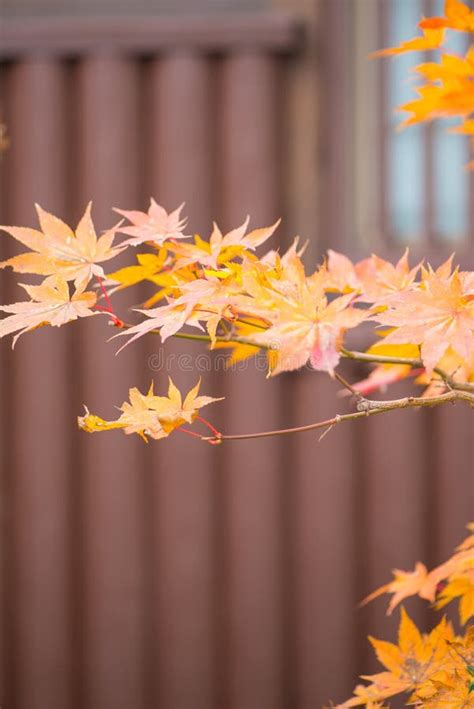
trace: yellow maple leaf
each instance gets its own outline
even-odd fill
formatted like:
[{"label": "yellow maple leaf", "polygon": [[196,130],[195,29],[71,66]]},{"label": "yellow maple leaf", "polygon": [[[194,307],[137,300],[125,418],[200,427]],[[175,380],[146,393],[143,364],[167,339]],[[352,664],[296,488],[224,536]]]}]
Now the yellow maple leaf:
[{"label": "yellow maple leaf", "polygon": [[[167,258],[167,250],[163,248],[157,253],[145,253],[136,255],[137,264],[125,267],[118,270],[107,275],[106,285],[112,285],[111,292],[126,287],[132,286],[146,280],[156,283],[156,275],[160,273],[165,265]],[[114,285],[118,282],[118,286]]]},{"label": "yellow maple leaf", "polygon": [[196,235],[193,243],[183,243],[175,244],[171,247],[176,255],[177,268],[191,264],[199,264],[205,268],[218,269],[220,265],[225,265],[237,257],[241,257],[248,251],[253,251],[271,237],[279,225],[281,220],[277,220],[274,224],[268,227],[258,228],[247,233],[249,218],[248,216],[242,225],[224,234],[215,222],[208,242]]},{"label": "yellow maple leaf", "polygon": [[156,440],[166,437],[173,431],[186,423],[191,424],[197,417],[200,409],[212,403],[223,399],[204,396],[199,396],[200,381],[189,391],[183,401],[182,395],[170,377],[167,397],[154,395],[152,384],[147,394],[142,394],[136,387],[129,390],[129,402],[124,402],[120,408],[122,414],[117,420],[108,421],[90,413],[86,406],[86,415],[78,417],[78,424],[81,429],[90,433],[116,429],[123,429],[125,434],[138,433],[146,442],[148,436]]}]

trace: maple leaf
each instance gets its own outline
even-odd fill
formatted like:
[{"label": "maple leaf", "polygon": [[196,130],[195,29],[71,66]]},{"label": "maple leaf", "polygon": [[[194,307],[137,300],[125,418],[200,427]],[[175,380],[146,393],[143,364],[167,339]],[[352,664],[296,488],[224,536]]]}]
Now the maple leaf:
[{"label": "maple leaf", "polygon": [[412,696],[410,703],[424,709],[473,709],[474,705],[474,693],[472,677],[467,671],[456,669],[451,675],[446,672],[439,675],[439,677],[431,679],[427,684]]},{"label": "maple leaf", "polygon": [[328,249],[328,259],[327,268],[329,276],[328,281],[328,289],[341,292],[348,292],[355,291],[361,294],[360,299],[369,302],[410,288],[418,275],[421,263],[410,269],[408,258],[409,251],[408,247],[395,265],[373,254],[368,258],[354,264],[345,255]]},{"label": "maple leaf", "polygon": [[357,268],[349,258],[343,254],[330,249],[328,250],[327,267],[328,274],[327,289],[342,293],[362,290],[362,285]]},{"label": "maple leaf", "polygon": [[[474,354],[470,363],[466,363],[457,353],[453,352],[451,348],[448,349],[439,362],[439,369],[449,375],[454,382],[461,383],[469,383],[474,381]],[[424,369],[418,376],[414,383],[427,385],[422,394],[423,397],[437,396],[445,391],[449,390],[449,385],[438,373],[434,372],[431,378],[427,376]]]},{"label": "maple leaf", "polygon": [[456,85],[459,80],[472,78],[473,74],[473,56],[472,49],[463,57],[445,53],[441,55],[441,63],[429,62],[418,65],[414,70],[425,79],[432,82],[440,81],[446,84],[450,83]]},{"label": "maple leaf", "polygon": [[472,81],[466,79],[464,83],[454,88],[450,86],[427,85],[419,87],[417,91],[420,97],[401,106],[399,110],[413,114],[403,122],[402,127],[432,120],[432,119],[453,116],[466,116],[474,111],[474,98],[471,87]]},{"label": "maple leaf", "polygon": [[458,637],[448,642],[449,649],[455,660],[463,665],[474,667],[474,625],[470,625],[466,630],[464,637]]},{"label": "maple leaf", "polygon": [[69,287],[67,282],[60,274],[46,278],[41,285],[29,285],[21,284],[32,300],[8,305],[0,306],[0,310],[12,314],[0,321],[0,337],[17,332],[13,340],[12,346],[13,348],[18,338],[24,333],[42,325],[48,325],[57,327],[81,317],[86,317],[98,314],[98,311],[91,311],[96,302],[96,295],[92,292],[84,292],[84,287],[79,288],[70,296]]},{"label": "maple leaf", "polygon": [[474,119],[465,119],[461,124],[450,129],[450,132],[455,133],[474,136]]},{"label": "maple leaf", "polygon": [[211,339],[211,343],[215,344],[217,326],[223,317],[230,320],[235,317],[229,297],[229,285],[216,278],[201,278],[179,286],[181,293],[179,297],[170,300],[168,304],[152,309],[136,309],[145,316],[149,319],[120,333],[116,336],[131,336],[129,340],[124,347],[150,331],[159,329],[162,342],[179,331],[185,324],[202,329],[201,322],[205,322]]},{"label": "maple leaf", "polygon": [[197,417],[200,409],[214,402],[223,399],[204,396],[199,396],[200,381],[189,391],[183,401],[182,395],[169,377],[168,396],[155,396],[153,389],[153,382],[147,394],[142,394],[136,387],[129,390],[129,402],[124,402],[120,408],[121,415],[116,421],[107,421],[89,412],[87,408],[85,416],[78,417],[78,424],[81,429],[90,433],[116,429],[123,429],[125,434],[138,433],[146,442],[148,436],[156,440],[166,437],[173,431],[186,423],[191,424]]},{"label": "maple leaf", "polygon": [[16,272],[43,275],[59,274],[67,280],[74,280],[76,288],[84,288],[93,276],[104,277],[104,270],[99,264],[112,259],[124,250],[125,246],[112,247],[115,236],[115,229],[110,229],[98,238],[91,217],[91,204],[90,202],[75,231],[58,218],[36,205],[41,231],[30,228],[6,226],[0,228],[32,250],[14,257],[0,263],[1,268],[9,266]]},{"label": "maple leaf", "polygon": [[466,570],[466,574],[457,576],[453,575],[447,584],[442,590],[436,604],[437,609],[443,607],[456,598],[460,598],[459,609],[460,622],[465,625],[474,615],[474,556],[472,562],[472,567]]},{"label": "maple leaf", "polygon": [[275,349],[275,359],[269,375],[300,368],[309,361],[314,369],[328,372],[332,374],[340,359],[340,351],[345,331],[359,324],[368,317],[368,312],[352,307],[354,294],[342,295],[329,302],[326,295],[327,271],[323,268],[306,278],[301,260],[295,254],[280,278],[266,278],[256,270],[244,275],[244,286],[251,298],[236,299],[236,307],[242,306],[254,315],[269,319],[272,324],[265,332],[257,333],[251,338],[255,343]]},{"label": "maple leaf", "polygon": [[403,293],[393,295],[389,301],[387,310],[374,316],[379,323],[397,328],[382,340],[387,344],[415,344],[421,346],[421,358],[429,376],[450,346],[466,363],[470,363],[474,350],[474,301],[465,287],[465,282],[456,269],[450,276],[446,276],[446,262],[436,271],[424,271],[421,287]]},{"label": "maple leaf", "polygon": [[465,3],[460,0],[445,0],[445,4],[444,9],[445,17],[441,17],[423,18],[419,25],[423,30],[438,29],[449,29],[467,32],[474,32],[474,13]]},{"label": "maple leaf", "polygon": [[416,68],[417,72],[430,81],[439,83],[429,83],[417,88],[418,98],[403,105],[399,110],[413,113],[401,125],[411,125],[436,118],[448,116],[457,116],[466,117],[474,111],[474,93],[473,89],[474,73],[474,47],[471,47],[464,58],[447,55],[442,56],[441,64],[431,63],[423,64]]},{"label": "maple leaf", "polygon": [[128,336],[129,340],[117,351],[119,352],[134,341],[152,331],[159,330],[162,342],[179,331],[185,324],[202,329],[198,319],[192,313],[193,308],[192,304],[183,305],[172,302],[167,305],[157,307],[153,309],[135,309],[139,312],[147,316],[148,319],[121,332],[118,333],[113,337]]},{"label": "maple leaf", "polygon": [[[353,384],[353,388],[365,395],[376,390],[384,391],[391,384],[409,377],[417,376],[416,383],[429,383],[421,380],[425,373],[425,369],[413,369],[411,365],[401,364],[394,364],[384,363],[376,366],[366,378]],[[419,358],[419,347],[416,345],[388,345],[383,343],[376,343],[367,350],[367,354],[409,359],[415,360]],[[340,395],[348,395],[347,390],[343,390]],[[443,380],[437,380],[437,384]]]},{"label": "maple leaf", "polygon": [[393,569],[394,580],[384,585],[370,594],[362,601],[361,605],[364,605],[378,597],[386,593],[394,594],[387,609],[387,615],[390,615],[398,604],[409,596],[418,595],[423,589],[426,583],[428,576],[428,572],[426,566],[420,562],[417,562],[413,571],[408,572],[397,569]]},{"label": "maple leaf", "polygon": [[177,259],[177,268],[194,263],[198,263],[207,268],[216,269],[221,265],[226,264],[236,257],[244,255],[246,251],[253,251],[271,237],[280,223],[280,219],[268,227],[258,228],[247,233],[250,217],[247,217],[243,224],[223,235],[218,225],[214,222],[212,232],[208,242],[195,235],[195,244],[181,243],[173,246]]},{"label": "maple leaf", "polygon": [[147,213],[134,210],[124,210],[115,208],[116,212],[130,221],[132,226],[119,227],[118,230],[122,233],[133,237],[123,242],[124,245],[136,246],[146,242],[151,242],[159,246],[172,239],[177,239],[188,238],[188,235],[183,234],[183,229],[186,227],[187,219],[181,219],[180,214],[183,207],[184,203],[180,205],[177,209],[169,213],[152,198],[151,199],[149,209]]},{"label": "maple leaf", "polygon": [[415,281],[421,266],[420,262],[411,269],[408,260],[409,252],[408,247],[395,265],[373,254],[368,258],[358,263],[355,268],[362,287],[362,300],[366,298],[370,301],[385,302],[387,298],[394,294],[409,290]]},{"label": "maple leaf", "polygon": [[306,250],[308,243],[307,241],[301,246],[299,245],[300,237],[296,236],[288,250],[281,255],[277,249],[272,249],[266,252],[260,259],[260,263],[275,269],[277,271],[285,268],[288,263],[296,256],[300,258]]},{"label": "maple leaf", "polygon": [[192,308],[193,316],[200,322],[205,322],[213,347],[216,343],[216,333],[218,325],[223,318],[229,321],[235,320],[237,316],[232,306],[233,279],[231,275],[230,282],[214,278],[199,279],[181,286],[181,296],[175,301],[176,305],[182,305]]},{"label": "maple leaf", "polygon": [[167,262],[167,254],[166,249],[160,249],[159,254],[149,253],[136,254],[137,264],[125,267],[106,275],[106,285],[111,286],[110,292],[135,285],[145,280],[157,283],[157,275],[161,273]]},{"label": "maple leaf", "polygon": [[398,46],[379,50],[371,54],[372,57],[380,57],[397,55],[413,51],[423,51],[437,49],[441,46],[444,40],[444,28],[422,28],[423,35],[403,42]]},{"label": "maple leaf", "polygon": [[360,685],[355,689],[353,697],[337,707],[337,709],[347,709],[354,706],[369,705],[369,702],[383,701],[391,696],[416,690],[421,687],[430,679],[447,666],[446,656],[448,651],[448,643],[454,639],[452,628],[444,619],[427,635],[422,635],[402,606],[397,644],[369,638],[378,659],[387,670],[374,675],[364,676],[362,678],[370,681],[369,685]]},{"label": "maple leaf", "polygon": [[[404,379],[410,376],[415,376],[410,365],[382,364],[373,369],[366,378],[352,384],[352,388],[364,396],[377,391],[385,392],[388,386]],[[345,389],[338,393],[342,396],[350,396],[352,393]]]},{"label": "maple leaf", "polygon": [[[387,611],[389,615],[398,603],[405,598],[412,595],[417,595],[426,600],[434,602],[438,593],[437,607],[440,608],[456,598],[460,598],[460,620],[463,625],[474,615],[474,534],[470,534],[457,548],[452,557],[428,573],[425,566],[418,561],[413,571],[393,570],[394,580],[378,589],[368,596],[362,603],[364,604],[385,593],[394,594]],[[474,522],[468,525],[469,531],[474,532]]]}]

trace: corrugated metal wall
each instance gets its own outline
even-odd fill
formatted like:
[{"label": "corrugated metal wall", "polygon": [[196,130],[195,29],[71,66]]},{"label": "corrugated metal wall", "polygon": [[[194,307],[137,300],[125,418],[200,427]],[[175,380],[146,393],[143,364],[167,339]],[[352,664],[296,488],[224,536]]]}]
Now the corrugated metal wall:
[{"label": "corrugated metal wall", "polygon": [[[386,577],[391,566],[408,567],[417,559],[440,562],[462,535],[463,525],[472,514],[472,421],[462,409],[398,413],[335,430],[320,443],[314,434],[225,445],[216,450],[176,433],[170,440],[147,446],[119,434],[88,436],[74,429],[83,402],[108,417],[132,385],[164,384],[165,372],[156,370],[161,344],[150,338],[114,357],[115,343],[106,344],[107,329],[99,318],[56,331],[40,330],[21,339],[13,355],[7,341],[1,343],[1,582],[2,608],[0,704],[9,709],[314,709],[330,698],[340,700],[350,691],[357,673],[368,669],[365,634],[382,634],[395,624],[384,619],[381,605],[356,611],[356,602]],[[170,209],[185,199],[192,228],[206,233],[214,216],[228,229],[250,212],[254,226],[269,223],[283,212],[288,185],[284,156],[291,149],[285,88],[286,66],[301,42],[293,20],[285,16],[258,16],[225,22],[131,22],[107,28],[99,23],[11,25],[4,39],[1,98],[12,144],[2,161],[2,223],[34,224],[34,201],[74,222],[92,197],[99,229],[112,223],[111,207],[145,207],[150,193]],[[269,381],[255,369],[223,374],[206,359],[178,360],[179,353],[198,355],[203,349],[181,342],[167,344],[168,369],[181,385],[194,384],[199,368],[206,393],[229,397],[210,417],[227,432],[260,430],[324,418],[344,406],[334,398],[338,387],[328,379],[306,371]],[[20,293],[10,273],[1,273],[1,302],[13,302]],[[11,256],[15,246],[4,236],[0,242],[1,259]]]}]

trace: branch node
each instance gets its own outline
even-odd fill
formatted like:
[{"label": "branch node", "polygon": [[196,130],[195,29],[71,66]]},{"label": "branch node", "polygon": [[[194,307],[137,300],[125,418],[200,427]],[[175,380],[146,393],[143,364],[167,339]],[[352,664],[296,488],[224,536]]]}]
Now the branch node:
[{"label": "branch node", "polygon": [[371,407],[370,401],[364,398],[360,398],[357,402],[356,407],[357,411],[362,412],[368,413]]}]

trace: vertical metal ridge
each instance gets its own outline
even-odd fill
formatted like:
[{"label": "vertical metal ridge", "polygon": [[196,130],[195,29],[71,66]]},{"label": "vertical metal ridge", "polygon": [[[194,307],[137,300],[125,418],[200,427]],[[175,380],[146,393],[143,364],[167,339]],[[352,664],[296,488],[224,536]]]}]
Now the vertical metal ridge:
[{"label": "vertical metal ridge", "polygon": [[[360,481],[355,480],[353,450],[358,443],[356,428],[340,426],[330,431],[320,440],[321,432],[301,435],[288,442],[291,451],[292,469],[288,471],[293,489],[293,523],[291,544],[293,556],[292,601],[294,605],[294,636],[296,705],[304,709],[325,705],[331,700],[340,701],[350,692],[356,674],[355,657],[351,654],[355,644],[353,616],[357,600],[355,582],[356,553],[356,522],[354,504],[355,493]],[[297,373],[293,382],[294,410],[298,417],[291,425],[326,419],[344,407],[335,398],[337,388],[324,373],[304,371]],[[348,653],[341,657],[341,648],[348,648]]]},{"label": "vertical metal ridge", "polygon": [[[70,505],[70,402],[66,353],[69,336],[67,332],[46,328],[19,340],[12,363],[10,414],[12,425],[10,443],[10,462],[15,471],[11,486],[11,517],[14,564],[11,570],[12,596],[9,601],[14,604],[12,661],[15,665],[11,697],[15,707],[32,709],[50,706],[70,707],[72,699],[71,673],[72,669],[70,634],[71,624],[69,558],[71,551],[69,521]],[[11,195],[8,206],[8,219],[15,224],[37,226],[33,205],[37,201],[48,210],[61,214],[65,203],[64,177],[66,172],[65,145],[65,125],[62,113],[64,102],[64,72],[60,62],[36,60],[17,63],[10,73],[9,100],[11,145],[9,155],[12,165],[9,176]],[[12,301],[24,299],[24,294],[17,288],[9,294]],[[36,118],[31,126],[31,115]],[[11,345],[6,340],[1,346]]]},{"label": "vertical metal ridge", "polygon": [[346,251],[353,240],[351,231],[353,206],[350,180],[353,158],[350,136],[351,127],[350,120],[351,110],[341,110],[343,106],[352,109],[352,86],[349,79],[349,57],[351,36],[351,21],[353,6],[344,0],[320,0],[320,75],[321,95],[324,107],[320,114],[321,158],[320,163],[322,192],[320,201],[321,213],[319,231],[321,241],[320,249],[334,248],[340,251]]},{"label": "vertical metal ridge", "polygon": [[[367,483],[364,505],[367,528],[367,548],[360,551],[366,559],[365,586],[362,590],[363,597],[388,581],[394,568],[413,568],[416,561],[426,559],[429,544],[426,534],[425,520],[429,513],[426,491],[427,480],[425,459],[424,420],[416,411],[391,412],[387,417],[375,417],[360,424],[361,434],[366,442],[363,470]],[[359,612],[364,628],[364,636],[370,634],[381,638],[394,637],[398,624],[398,612],[388,618],[386,614],[387,598],[381,598]],[[426,609],[409,601],[406,607],[423,629],[426,623]],[[364,671],[378,671],[378,665],[371,651]],[[403,394],[403,388],[393,392],[394,398]]]},{"label": "vertical metal ridge", "polygon": [[[224,622],[222,631],[225,635],[227,668],[225,705],[234,708],[259,706],[277,708],[282,706],[283,668],[283,649],[281,539],[280,495],[281,491],[280,442],[264,440],[226,445],[221,452],[222,503],[225,507],[226,564]],[[220,141],[221,199],[222,226],[225,231],[241,223],[248,212],[253,227],[271,223],[279,214],[278,170],[278,107],[276,101],[278,75],[273,56],[251,51],[226,55],[221,68]],[[278,381],[265,379],[264,372],[256,370],[255,361],[251,359],[245,371],[226,372],[224,386],[228,398],[225,424],[228,431],[259,430],[279,425],[281,400]]]},{"label": "vertical metal ridge", "polygon": [[[209,709],[214,706],[216,685],[215,674],[214,616],[215,612],[214,500],[216,450],[207,444],[192,439],[181,431],[175,431],[170,439],[150,444],[150,495],[152,507],[153,545],[152,554],[154,587],[151,613],[154,672],[154,702],[164,709],[196,708]],[[193,234],[198,230],[206,239],[211,227],[213,199],[213,104],[211,66],[207,56],[194,52],[170,52],[151,63],[147,80],[148,108],[146,133],[150,148],[149,193],[170,212],[185,200],[184,212],[189,218],[187,233]],[[148,346],[155,357],[161,354],[159,369],[150,372],[160,390],[166,390],[170,375],[184,394],[202,378],[201,392],[218,397],[212,355],[203,344],[170,339],[163,345],[157,336]],[[223,409],[221,403],[203,411],[202,415],[219,424]],[[206,431],[200,423],[192,427]]]},{"label": "vertical metal ridge", "polygon": [[[82,653],[81,662],[83,703],[91,709],[124,709],[145,707],[144,684],[145,575],[143,506],[144,502],[144,444],[136,437],[126,437],[119,431],[104,435],[87,435],[77,431],[75,444],[81,452],[82,552]],[[78,166],[75,211],[78,218],[89,199],[94,198],[93,218],[98,232],[117,221],[110,209],[115,206],[124,207],[138,204],[138,174],[139,92],[137,68],[131,59],[105,55],[83,59],[77,67],[75,100],[78,106],[76,143],[73,163]],[[117,342],[107,343],[106,339],[114,332],[107,326],[105,316],[97,316],[84,323],[78,343],[78,373],[81,398],[91,409],[107,418],[116,415],[114,407],[127,399],[130,386],[144,386],[144,356],[139,342],[116,357]],[[127,295],[113,298],[120,313],[128,305]],[[110,269],[120,266],[120,259],[106,265]]]},{"label": "vertical metal ridge", "polygon": [[429,562],[436,565],[446,560],[465,535],[465,525],[472,520],[474,507],[474,486],[472,482],[472,464],[474,453],[474,442],[472,434],[472,414],[462,406],[443,408],[430,412],[428,445],[432,450],[431,457],[435,462],[431,470],[431,484],[434,494],[431,498],[434,504],[430,516],[435,520],[436,526],[430,530],[433,541]]}]

